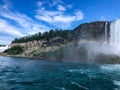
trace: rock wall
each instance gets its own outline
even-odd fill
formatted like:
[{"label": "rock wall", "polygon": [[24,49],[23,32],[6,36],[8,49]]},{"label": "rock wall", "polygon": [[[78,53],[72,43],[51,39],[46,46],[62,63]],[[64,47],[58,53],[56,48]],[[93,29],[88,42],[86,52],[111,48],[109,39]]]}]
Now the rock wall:
[{"label": "rock wall", "polygon": [[22,46],[26,49],[30,49],[36,47],[40,46],[39,47],[52,46],[59,45],[64,43],[64,40],[59,37],[57,37],[52,39],[49,41],[49,42],[44,40],[40,40],[36,41],[38,40],[31,41],[24,43],[13,43],[8,47],[10,47],[19,46],[17,45]]},{"label": "rock wall", "polygon": [[[80,25],[76,28],[75,29],[74,28],[75,32],[76,39],[81,39],[94,40],[101,41],[105,41],[105,37],[109,38],[110,23],[109,21],[95,21],[97,22],[85,23]],[[105,32],[107,32],[106,36],[105,33]]]},{"label": "rock wall", "polygon": [[[25,50],[24,51],[23,56],[38,56],[42,53],[43,54],[41,55],[46,55],[44,54],[43,53],[46,53],[47,51],[48,54],[45,54],[49,56],[49,55],[51,52],[52,51],[56,50],[63,46],[64,46],[68,43],[76,42],[76,41],[84,39],[91,40],[102,41],[102,42],[106,41],[106,37],[107,39],[109,38],[110,22],[106,21],[98,21],[96,22],[86,23],[82,24],[75,28],[73,32],[73,36],[69,36],[72,37],[76,38],[72,40],[73,41],[68,42],[60,37],[56,37],[49,40],[50,41],[43,40],[45,39],[41,40],[36,41],[38,40],[36,40],[23,43],[13,43],[8,47],[13,47],[18,45],[23,46]],[[61,51],[60,51],[60,52],[64,53]]]}]

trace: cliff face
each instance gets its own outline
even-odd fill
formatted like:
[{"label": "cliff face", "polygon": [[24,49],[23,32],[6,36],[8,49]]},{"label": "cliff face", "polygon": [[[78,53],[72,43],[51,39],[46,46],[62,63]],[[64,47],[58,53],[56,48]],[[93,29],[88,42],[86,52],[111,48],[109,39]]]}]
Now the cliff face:
[{"label": "cliff face", "polygon": [[78,27],[74,29],[75,31],[76,40],[77,39],[83,39],[92,40],[103,41],[108,40],[109,36],[110,24],[110,22],[106,21],[95,21],[97,22],[85,23],[78,26]]},{"label": "cliff face", "polygon": [[[9,46],[12,47],[16,46],[20,46],[24,47],[24,52],[20,54],[16,55],[16,56],[33,57],[40,57],[38,58],[42,57],[42,59],[46,58],[46,56],[48,60],[50,58],[54,59],[55,58],[56,60],[62,58],[63,58],[64,54],[66,55],[66,49],[63,50],[63,47],[67,48],[68,47],[67,52],[69,48],[69,43],[74,43],[75,41],[75,43],[79,41],[80,40],[84,40],[82,39],[89,40],[93,40],[100,41],[104,42],[104,41],[108,40],[109,36],[110,24],[110,22],[106,21],[96,21],[98,22],[85,23],[80,25],[73,30],[65,32],[59,31],[61,32],[57,31],[60,32],[56,34],[58,34],[61,36],[56,36],[55,35],[56,35],[55,31],[54,34],[52,30],[52,35],[54,36],[55,36],[56,37],[52,37],[52,38],[48,40],[50,41],[44,40],[46,39],[35,40],[19,43],[13,43]],[[49,34],[45,35],[49,38]],[[52,55],[49,54],[53,53],[52,54]],[[60,58],[58,57],[61,56]],[[50,33],[49,31],[48,33]],[[62,36],[61,34],[62,32]]]},{"label": "cliff face", "polygon": [[59,37],[58,37],[51,39],[49,42],[45,40],[37,40],[39,41],[36,40],[23,43],[13,43],[9,46],[12,48],[16,46],[20,46],[24,48],[24,52],[20,54],[16,54],[16,56],[14,53],[14,56],[28,57],[32,57],[37,56],[46,52],[53,51],[60,48],[63,44],[64,46],[65,41]]}]

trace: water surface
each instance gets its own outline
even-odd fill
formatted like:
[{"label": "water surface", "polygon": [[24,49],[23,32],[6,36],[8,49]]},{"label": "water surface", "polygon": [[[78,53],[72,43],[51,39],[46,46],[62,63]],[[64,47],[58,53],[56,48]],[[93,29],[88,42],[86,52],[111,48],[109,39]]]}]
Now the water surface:
[{"label": "water surface", "polygon": [[120,66],[119,64],[111,65],[96,65],[84,64],[80,64],[64,63],[52,62],[37,60],[31,60],[24,58],[20,58],[4,57],[0,57],[0,90],[120,90]]}]

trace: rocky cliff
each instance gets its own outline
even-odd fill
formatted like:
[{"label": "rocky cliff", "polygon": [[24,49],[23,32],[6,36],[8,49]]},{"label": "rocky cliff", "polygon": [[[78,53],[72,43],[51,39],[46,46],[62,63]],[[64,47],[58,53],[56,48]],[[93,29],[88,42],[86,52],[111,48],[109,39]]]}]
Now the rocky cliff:
[{"label": "rocky cliff", "polygon": [[[27,37],[24,37],[15,41],[14,40],[10,46],[10,47],[19,46],[20,46],[24,47],[24,51],[22,53],[18,54],[14,54],[13,56],[17,56],[28,57],[40,59],[53,60],[71,60],[76,58],[76,62],[78,58],[82,60],[87,60],[87,57],[85,57],[87,52],[85,51],[83,47],[81,47],[77,48],[78,44],[78,41],[85,40],[91,40],[104,42],[104,41],[108,40],[109,36],[110,24],[110,22],[106,21],[95,21],[97,22],[85,23],[80,25],[73,30],[57,31],[52,31],[46,32],[41,35],[39,32],[39,34]],[[74,51],[74,55],[73,53]]]},{"label": "rocky cliff", "polygon": [[95,21],[97,22],[85,23],[80,25],[74,29],[75,31],[76,40],[77,39],[81,39],[94,40],[101,41],[105,41],[106,37],[108,40],[109,37],[110,23],[109,21]]}]

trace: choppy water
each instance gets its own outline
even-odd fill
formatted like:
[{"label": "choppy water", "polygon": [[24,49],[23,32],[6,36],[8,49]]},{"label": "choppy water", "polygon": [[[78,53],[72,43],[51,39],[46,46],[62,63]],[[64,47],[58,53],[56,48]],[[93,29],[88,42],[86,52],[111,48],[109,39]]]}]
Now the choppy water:
[{"label": "choppy water", "polygon": [[30,60],[23,58],[18,58],[4,57],[0,57],[0,90],[120,90],[120,65],[96,65],[82,64],[78,64],[60,63],[53,62],[34,60]]}]

